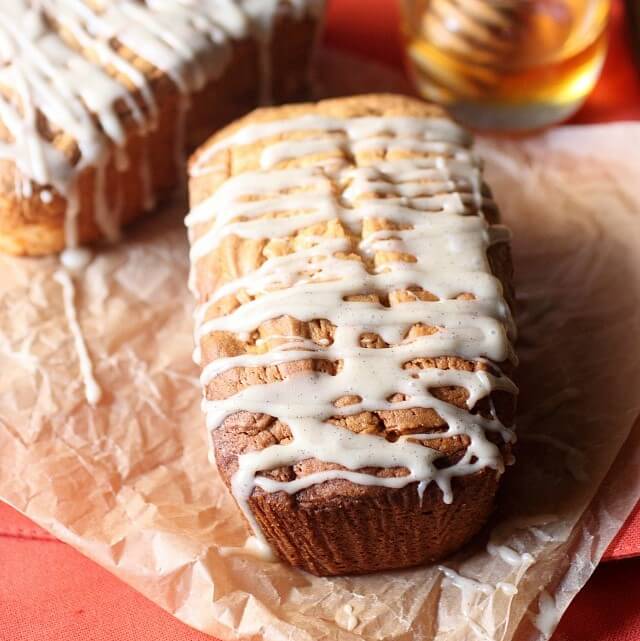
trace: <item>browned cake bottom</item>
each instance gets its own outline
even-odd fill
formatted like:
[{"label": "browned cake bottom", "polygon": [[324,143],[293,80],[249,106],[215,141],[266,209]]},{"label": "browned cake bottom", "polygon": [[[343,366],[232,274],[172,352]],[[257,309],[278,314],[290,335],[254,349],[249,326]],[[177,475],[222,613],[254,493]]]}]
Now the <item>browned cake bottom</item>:
[{"label": "browned cake bottom", "polygon": [[415,482],[401,489],[391,489],[371,487],[365,496],[338,495],[321,503],[314,501],[300,501],[282,492],[272,495],[254,495],[250,502],[253,513],[265,534],[280,556],[291,564],[319,576],[368,573],[382,570],[403,568],[439,560],[461,547],[481,529],[491,511],[498,483],[495,471],[484,470],[474,475],[452,479],[453,503],[443,504],[441,491],[433,484],[429,485],[420,501]]}]

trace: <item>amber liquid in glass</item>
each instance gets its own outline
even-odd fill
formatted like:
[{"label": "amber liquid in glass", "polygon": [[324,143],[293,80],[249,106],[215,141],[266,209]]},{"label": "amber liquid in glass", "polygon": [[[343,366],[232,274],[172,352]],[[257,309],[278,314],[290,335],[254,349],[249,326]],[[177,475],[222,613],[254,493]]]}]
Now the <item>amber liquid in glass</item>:
[{"label": "amber liquid in glass", "polygon": [[457,119],[475,128],[489,130],[533,130],[558,122],[572,115],[581,105],[598,78],[606,51],[609,0],[404,0],[404,32],[410,69],[418,89],[425,98],[443,104]]}]

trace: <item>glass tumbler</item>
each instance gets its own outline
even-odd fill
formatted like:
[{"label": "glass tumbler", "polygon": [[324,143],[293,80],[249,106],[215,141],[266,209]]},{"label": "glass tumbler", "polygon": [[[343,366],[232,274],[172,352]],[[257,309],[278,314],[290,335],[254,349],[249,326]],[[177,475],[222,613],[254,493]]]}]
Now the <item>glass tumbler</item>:
[{"label": "glass tumbler", "polygon": [[606,51],[610,0],[402,0],[403,29],[410,72],[420,93],[427,99],[441,104],[458,120],[475,129],[512,132],[540,129],[568,118],[581,106],[598,78]]}]

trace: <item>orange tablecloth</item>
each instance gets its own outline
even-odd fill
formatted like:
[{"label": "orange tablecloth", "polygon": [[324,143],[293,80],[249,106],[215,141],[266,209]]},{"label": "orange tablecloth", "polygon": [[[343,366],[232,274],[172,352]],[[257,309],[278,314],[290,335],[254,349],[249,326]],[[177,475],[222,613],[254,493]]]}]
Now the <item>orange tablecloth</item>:
[{"label": "orange tablecloth", "polygon": [[[42,530],[7,506],[0,503],[0,641],[204,641],[212,639],[185,626],[92,562]],[[554,637],[554,641],[640,641],[640,558],[602,564],[571,606]],[[403,63],[397,28],[398,15],[395,0],[330,0],[326,36],[327,43],[394,65]],[[614,9],[611,46],[600,83],[581,111],[572,120],[583,123],[640,118],[640,75],[631,62],[621,3],[615,3]],[[638,507],[624,529],[609,548],[606,559],[619,559],[640,554],[640,511]]]}]

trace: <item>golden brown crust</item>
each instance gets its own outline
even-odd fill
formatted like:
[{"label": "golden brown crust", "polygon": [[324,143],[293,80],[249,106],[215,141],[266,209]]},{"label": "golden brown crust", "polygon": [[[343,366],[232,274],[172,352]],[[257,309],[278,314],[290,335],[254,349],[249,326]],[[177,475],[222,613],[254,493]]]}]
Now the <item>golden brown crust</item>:
[{"label": "golden brown crust", "polygon": [[[149,159],[154,193],[158,202],[172,192],[181,179],[182,168],[177,167],[176,157],[178,90],[166,75],[137,59],[136,64],[146,75],[159,107],[158,127],[144,136],[135,132],[135,124],[124,108],[119,112],[130,133],[127,138],[126,151],[130,161],[127,171],[116,171],[113,159],[108,166],[106,180],[110,197],[122,199],[121,223],[126,224],[144,213],[143,183],[140,176],[144,155]],[[42,255],[61,251],[64,247],[65,199],[48,185],[45,189],[32,184],[32,196],[21,195],[19,187],[23,179],[14,163],[8,160],[0,160],[0,251],[17,255]],[[211,132],[251,109],[259,102],[259,77],[257,43],[252,38],[232,42],[231,61],[221,76],[192,97],[186,125],[187,147],[193,149],[203,142]],[[277,101],[297,100],[305,94],[311,48],[317,26],[316,20],[310,17],[297,21],[284,13],[276,19],[270,52],[275,66],[273,97]],[[90,166],[80,174],[80,214],[78,220],[80,242],[85,243],[100,239],[102,235],[95,221],[96,171]],[[57,132],[54,144],[71,158],[78,154],[75,142],[68,136]],[[40,195],[43,190],[53,194],[51,202],[44,203]],[[0,139],[3,134],[0,124]]]},{"label": "golden brown crust", "polygon": [[[454,550],[476,533],[489,515],[498,483],[498,474],[486,468],[479,473],[453,480],[453,504],[444,504],[441,491],[432,483],[425,492],[423,501],[419,502],[416,482],[399,489],[355,484],[340,478],[311,486],[291,496],[283,492],[268,494],[257,488],[250,499],[251,510],[270,543],[287,562],[319,575],[365,572],[407,566],[438,559]],[[261,151],[276,140],[304,138],[318,132],[294,132],[246,144],[223,147],[210,157],[210,147],[249,124],[316,114],[343,117],[370,116],[443,116],[441,109],[410,98],[392,95],[372,95],[258,110],[221,131],[195,154],[190,165],[198,168],[190,180],[190,199],[194,206],[211,195],[228,177],[259,168]],[[307,234],[350,238],[351,232],[336,220],[304,229],[286,240],[252,239],[226,236],[215,251],[199,260],[195,268],[196,289],[202,303],[222,285],[259,267],[268,257],[292,253]],[[261,324],[250,337],[219,331],[205,336],[201,342],[203,367],[216,359],[266,351],[278,344],[283,336],[298,336],[314,342],[318,350],[332,342],[334,328],[325,318],[305,322],[286,316],[278,316]],[[248,412],[238,412],[228,417],[213,435],[215,458],[228,486],[242,454],[291,439],[289,428],[272,416]],[[443,432],[447,425],[434,409],[412,409],[369,411],[330,419],[331,423],[354,432],[373,434],[392,441],[412,433]],[[206,397],[211,400],[225,399],[249,386],[281,381],[312,369],[332,376],[342,367],[339,361],[309,359],[261,367],[237,367],[219,374],[207,386]],[[500,243],[491,247],[488,258],[493,272],[502,282],[507,302],[512,301],[512,269],[508,245]],[[504,425],[511,425],[515,415],[515,395],[498,391],[478,402],[473,411],[489,417],[491,403]],[[494,368],[486,361],[468,361],[454,355],[435,358],[421,358],[405,363],[405,367],[475,370]],[[466,436],[428,440],[429,447],[439,451],[438,467],[443,468],[456,464],[469,444]],[[339,467],[312,458],[293,465],[261,473],[280,482]],[[416,288],[384,293],[364,292],[351,300],[375,301],[391,307],[413,298],[436,300],[433,294]],[[223,298],[209,309],[207,319],[226,314],[252,298],[245,290]],[[441,387],[431,390],[436,397],[464,409],[469,392],[459,387]],[[342,159],[356,166],[372,165],[389,158],[384,151],[370,150],[351,156],[344,150]],[[402,476],[408,472],[403,468],[387,469],[366,468],[360,471],[377,476]],[[362,334],[359,344],[373,349],[387,346],[379,335]],[[362,236],[387,226],[387,221],[364,219]],[[283,161],[277,168],[300,166],[318,161],[318,156]],[[439,331],[434,327],[414,325],[407,334],[409,338]],[[194,227],[192,243],[208,231],[208,222]],[[379,265],[399,257],[377,252],[373,260]],[[488,435],[506,455],[510,447],[496,434]],[[335,400],[336,406],[345,406],[359,399],[347,396]],[[353,238],[353,260],[366,260],[356,252],[358,238]],[[347,185],[333,184],[337,199]],[[509,376],[513,366],[502,362],[500,369]],[[497,211],[488,209],[489,217],[497,221]],[[461,291],[459,299],[471,296]],[[392,401],[405,400],[399,394]],[[385,197],[371,193],[368,198]]]}]

